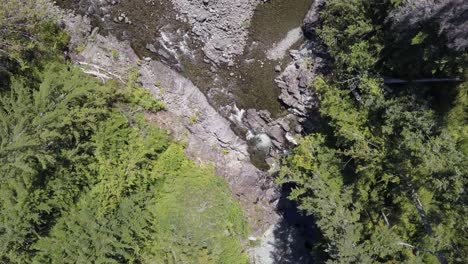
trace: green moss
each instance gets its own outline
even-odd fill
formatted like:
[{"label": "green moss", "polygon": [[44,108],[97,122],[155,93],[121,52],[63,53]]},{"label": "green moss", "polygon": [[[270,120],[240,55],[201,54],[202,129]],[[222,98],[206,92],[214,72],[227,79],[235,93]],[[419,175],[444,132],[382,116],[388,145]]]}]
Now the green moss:
[{"label": "green moss", "polygon": [[261,245],[262,241],[261,239],[257,237],[256,240],[249,240],[249,246],[253,248],[258,247]]},{"label": "green moss", "polygon": [[114,48],[112,48],[111,51],[111,55],[114,60],[118,60],[119,56],[119,55],[118,51]]},{"label": "green moss", "polygon": [[223,155],[228,155],[230,152],[230,150],[226,148],[223,148],[222,151]]},{"label": "green moss", "polygon": [[79,53],[83,51],[84,51],[84,50],[86,46],[83,44],[79,44],[75,49],[75,51]]},{"label": "green moss", "polygon": [[191,115],[189,119],[189,123],[192,125],[198,122],[199,121],[199,117],[200,113],[201,112],[197,111],[192,115]]},{"label": "green moss", "polygon": [[241,27],[245,28],[249,28],[251,24],[249,20],[246,20],[241,23]]},{"label": "green moss", "polygon": [[130,103],[134,105],[134,106],[138,106],[144,109],[149,111],[156,112],[165,109],[166,105],[165,103],[160,101],[156,100],[150,92],[150,91],[140,86],[135,86],[137,87],[131,88],[130,93],[129,100],[130,98]]},{"label": "green moss", "polygon": [[140,107],[145,110],[156,112],[165,109],[166,106],[164,102],[159,101],[155,99],[151,92],[143,87],[138,83],[138,78],[139,80],[141,74],[137,68],[131,68],[128,73],[127,76],[126,86],[123,91],[124,96],[127,100],[127,102],[134,106]]},{"label": "green moss", "polygon": [[163,187],[159,190],[159,197],[154,210],[155,218],[154,227],[157,235],[146,249],[150,252],[147,261],[157,263],[199,263],[200,259],[208,263],[247,263],[247,256],[243,253],[244,249],[239,240],[246,237],[249,230],[243,213],[239,205],[233,199],[224,180],[214,175],[213,170],[208,168],[200,168],[191,161],[187,159],[180,145],[172,145],[157,162],[158,174],[165,175]]},{"label": "green moss", "polygon": [[423,43],[424,41],[428,36],[429,35],[423,32],[417,32],[419,33],[415,35],[411,40],[411,45],[418,45]]},{"label": "green moss", "polygon": [[196,115],[191,115],[189,121],[191,125],[192,123],[192,125],[196,123],[197,123],[198,119]]}]

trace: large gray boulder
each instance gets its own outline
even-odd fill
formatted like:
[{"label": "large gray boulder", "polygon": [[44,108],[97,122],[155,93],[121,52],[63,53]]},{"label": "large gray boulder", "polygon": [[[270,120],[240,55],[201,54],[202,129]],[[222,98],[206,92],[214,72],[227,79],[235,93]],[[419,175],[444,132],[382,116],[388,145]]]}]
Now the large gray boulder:
[{"label": "large gray boulder", "polygon": [[464,0],[407,0],[402,6],[389,15],[389,21],[393,24],[393,29],[401,33],[407,32],[411,34],[423,26],[428,25],[437,25],[439,29],[439,35],[445,35],[447,38],[447,47],[457,50],[466,50],[468,47],[468,1]]}]

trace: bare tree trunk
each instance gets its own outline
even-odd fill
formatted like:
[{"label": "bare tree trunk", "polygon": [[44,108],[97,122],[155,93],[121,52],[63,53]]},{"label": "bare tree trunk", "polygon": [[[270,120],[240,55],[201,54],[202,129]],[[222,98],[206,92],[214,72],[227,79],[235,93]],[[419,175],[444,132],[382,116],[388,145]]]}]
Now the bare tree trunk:
[{"label": "bare tree trunk", "polygon": [[386,225],[389,226],[390,226],[390,224],[387,217],[384,212],[382,208],[381,212],[385,221]]},{"label": "bare tree trunk", "polygon": [[384,81],[385,84],[397,84],[416,83],[429,83],[448,82],[461,82],[462,80],[458,78],[428,78],[412,80],[407,80],[392,78],[385,78]]},{"label": "bare tree trunk", "polygon": [[351,88],[350,89],[354,96],[357,101],[362,105],[364,104],[362,98],[356,89],[356,88],[353,87]]},{"label": "bare tree trunk", "polygon": [[[433,235],[433,231],[422,204],[419,199],[417,194],[413,187],[412,187],[410,183],[409,185],[411,189],[411,197],[417,209],[419,215],[423,224],[425,230],[428,235],[431,236]],[[438,259],[441,264],[448,264],[448,262],[443,253],[437,250],[434,254],[436,255]]]},{"label": "bare tree trunk", "polygon": [[417,194],[414,189],[411,189],[411,197],[418,211],[418,215],[419,214],[425,230],[427,234],[432,235],[433,233],[432,227],[431,226],[428,220],[422,204],[419,199]]}]

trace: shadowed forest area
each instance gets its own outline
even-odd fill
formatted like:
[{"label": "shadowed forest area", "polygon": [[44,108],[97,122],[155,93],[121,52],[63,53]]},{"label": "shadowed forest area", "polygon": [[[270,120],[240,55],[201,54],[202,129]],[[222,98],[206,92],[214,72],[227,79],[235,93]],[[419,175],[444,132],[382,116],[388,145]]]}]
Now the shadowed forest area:
[{"label": "shadowed forest area", "polygon": [[[317,248],[313,251],[318,261],[336,263],[465,263],[467,254],[466,227],[467,143],[467,36],[466,27],[468,4],[462,1],[353,1],[329,0],[324,3],[319,23],[306,30],[326,48],[329,57],[326,71],[314,81],[313,86],[319,95],[321,127],[303,138],[290,156],[285,159],[277,182],[294,184],[290,198],[298,202],[301,210],[313,216],[321,233]],[[399,84],[384,84],[384,77],[406,80]],[[421,79],[441,80],[445,78],[457,80],[423,82],[411,81]]]}]

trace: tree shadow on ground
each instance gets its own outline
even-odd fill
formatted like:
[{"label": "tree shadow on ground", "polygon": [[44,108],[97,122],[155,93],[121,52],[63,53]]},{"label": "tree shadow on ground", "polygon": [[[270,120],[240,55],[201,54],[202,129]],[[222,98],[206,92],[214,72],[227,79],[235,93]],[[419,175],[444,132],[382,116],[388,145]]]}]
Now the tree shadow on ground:
[{"label": "tree shadow on ground", "polygon": [[314,226],[314,221],[313,217],[304,215],[299,212],[296,202],[291,201],[287,198],[292,187],[285,185],[282,189],[281,195],[277,207],[278,212],[281,214],[282,218],[273,232],[275,238],[273,247],[276,249],[271,254],[275,264],[306,264],[313,263],[311,252],[314,239],[317,235],[317,231]]}]

